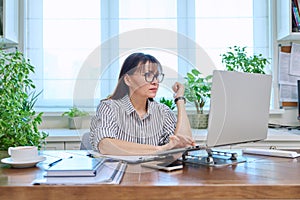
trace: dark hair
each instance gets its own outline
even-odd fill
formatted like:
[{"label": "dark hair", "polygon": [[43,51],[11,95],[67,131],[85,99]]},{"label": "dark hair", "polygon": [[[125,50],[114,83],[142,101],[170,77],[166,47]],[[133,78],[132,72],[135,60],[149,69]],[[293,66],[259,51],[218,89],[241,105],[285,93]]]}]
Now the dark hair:
[{"label": "dark hair", "polygon": [[133,53],[126,58],[123,64],[119,75],[118,82],[118,83],[114,92],[110,97],[110,98],[115,99],[120,99],[124,97],[125,95],[129,93],[129,89],[127,85],[125,84],[124,77],[127,74],[131,75],[137,70],[139,65],[142,65],[147,63],[148,62],[153,63],[158,65],[160,71],[161,70],[162,72],[162,69],[159,61],[154,57],[148,54],[140,53]]}]

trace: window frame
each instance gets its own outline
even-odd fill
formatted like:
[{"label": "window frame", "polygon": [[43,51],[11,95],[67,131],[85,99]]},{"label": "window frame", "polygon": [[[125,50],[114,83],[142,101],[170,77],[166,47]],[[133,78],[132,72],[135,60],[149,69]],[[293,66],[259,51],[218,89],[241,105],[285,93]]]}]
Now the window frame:
[{"label": "window frame", "polygon": [[[195,4],[195,0],[183,1],[177,0],[177,14],[179,19],[177,21],[177,30],[178,34],[183,35],[192,40],[195,40],[195,30],[194,21],[187,21],[195,16],[195,12],[186,12],[190,10],[194,11]],[[101,6],[101,16],[107,19],[107,21],[101,20],[101,29],[106,31],[101,31],[101,41],[104,42],[110,40],[112,35],[119,35],[118,23],[114,23],[110,24],[106,22],[118,18],[118,9],[114,9],[118,4],[118,0],[103,0]],[[186,68],[182,67],[178,68],[178,73],[182,74],[186,72],[188,67],[192,66],[193,64],[197,62],[196,53],[190,53],[190,51],[185,51],[184,49],[192,48],[192,43],[185,44],[179,41],[178,44],[178,50],[177,54],[182,56],[178,56],[178,66],[187,66]],[[20,29],[19,36],[19,49],[25,52],[25,48],[28,42],[27,37],[26,22],[25,22],[28,10],[26,6],[29,0],[26,0],[20,4],[19,29]],[[268,33],[269,41],[268,55],[273,55],[273,60],[275,59],[273,49],[273,36],[272,32],[274,31],[274,2],[269,0],[265,0],[267,3],[269,11],[269,29]],[[115,68],[119,68],[120,63],[114,59],[119,56],[119,52],[114,51],[118,48],[119,42],[113,42],[110,51],[101,51],[101,57],[107,60],[101,60],[101,64],[105,64],[109,62],[114,61]],[[38,105],[37,108],[41,109],[54,110],[52,111],[63,110],[75,103],[73,98],[64,102],[49,106],[49,102],[42,102],[43,106]],[[278,102],[275,97],[278,96],[278,91],[273,87],[272,96],[272,108],[279,108]],[[93,101],[94,106],[90,107],[93,111],[99,100],[93,99],[85,100],[76,103],[83,107],[89,102]],[[107,91],[112,91],[112,83],[105,92],[101,90],[102,94],[107,94]],[[260,1],[254,1],[254,11],[256,6],[259,6]],[[36,69],[36,72],[42,74],[42,69]],[[115,72],[112,71],[109,73],[115,77]],[[254,39],[254,49],[256,48]],[[273,61],[270,62],[273,67]],[[272,72],[276,69],[272,68]],[[31,55],[24,55],[30,57],[30,56]],[[181,76],[181,82],[183,79]],[[41,87],[37,88],[41,90]]]}]

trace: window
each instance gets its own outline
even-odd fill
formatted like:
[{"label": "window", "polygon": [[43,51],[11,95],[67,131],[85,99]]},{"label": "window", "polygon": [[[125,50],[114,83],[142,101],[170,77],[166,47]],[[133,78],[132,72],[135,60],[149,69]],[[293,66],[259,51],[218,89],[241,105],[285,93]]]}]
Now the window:
[{"label": "window", "polygon": [[72,106],[74,104],[78,106],[94,108],[101,99],[112,93],[117,81],[120,66],[126,57],[133,52],[140,51],[154,55],[162,63],[166,76],[161,86],[157,97],[172,97],[171,85],[177,80],[183,82],[186,72],[195,67],[199,67],[203,73],[209,73],[213,68],[222,69],[220,54],[226,51],[227,47],[235,45],[248,46],[250,51],[262,54],[269,58],[268,29],[268,0],[259,1],[251,0],[217,0],[213,1],[201,0],[107,0],[91,0],[87,1],[79,0],[45,0],[41,1],[27,0],[25,4],[24,36],[25,40],[24,44],[25,54],[30,58],[32,63],[37,68],[34,78],[38,90],[44,90],[37,103],[37,107],[58,109]]},{"label": "window", "polygon": [[228,0],[224,1],[220,0],[213,1],[199,0],[195,0],[195,6],[197,10],[196,15],[196,42],[205,49],[209,56],[214,62],[217,69],[222,69],[221,57],[220,54],[227,51],[227,47],[236,45],[241,46],[247,46],[248,53],[262,53],[264,56],[269,57],[268,30],[269,30],[268,19],[268,6],[267,1],[263,1],[243,0],[244,1]]}]

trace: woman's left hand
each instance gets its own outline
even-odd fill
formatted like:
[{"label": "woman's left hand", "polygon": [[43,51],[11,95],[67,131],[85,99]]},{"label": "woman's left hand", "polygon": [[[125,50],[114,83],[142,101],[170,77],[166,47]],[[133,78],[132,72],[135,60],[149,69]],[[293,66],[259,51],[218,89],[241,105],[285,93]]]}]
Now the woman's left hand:
[{"label": "woman's left hand", "polygon": [[178,82],[174,82],[176,83],[172,86],[172,88],[175,94],[174,97],[175,98],[182,96],[184,96],[184,85]]}]

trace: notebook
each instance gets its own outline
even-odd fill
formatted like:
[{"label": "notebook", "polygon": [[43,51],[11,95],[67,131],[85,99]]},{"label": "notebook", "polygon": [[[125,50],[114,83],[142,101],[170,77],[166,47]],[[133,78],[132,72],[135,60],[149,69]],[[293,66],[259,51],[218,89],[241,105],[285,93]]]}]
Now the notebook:
[{"label": "notebook", "polygon": [[58,162],[54,163],[50,168],[46,169],[45,177],[71,177],[75,176],[77,177],[92,176],[96,176],[97,174],[97,169],[102,166],[105,160],[104,158],[99,158],[79,157],[74,157],[70,158],[67,158],[63,159]]}]

